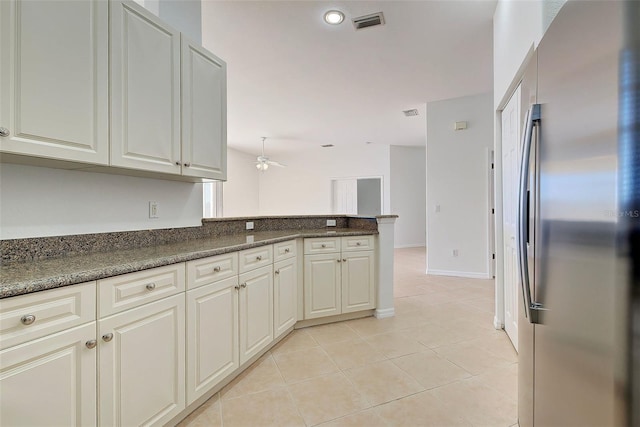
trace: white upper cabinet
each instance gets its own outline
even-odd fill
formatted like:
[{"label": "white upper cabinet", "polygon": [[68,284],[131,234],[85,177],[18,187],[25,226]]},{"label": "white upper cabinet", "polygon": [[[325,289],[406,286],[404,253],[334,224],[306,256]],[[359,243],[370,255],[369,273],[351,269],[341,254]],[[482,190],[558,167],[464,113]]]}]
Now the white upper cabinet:
[{"label": "white upper cabinet", "polygon": [[180,33],[163,22],[153,14],[133,2],[125,1],[111,1],[110,29],[111,109],[111,165],[120,167],[175,174],[181,174],[180,131]]},{"label": "white upper cabinet", "polygon": [[192,42],[182,34],[181,64],[182,92],[182,175],[222,180],[226,180],[226,157],[227,153],[226,136],[226,63],[200,46]]},{"label": "white upper cabinet", "polygon": [[73,1],[41,1],[1,0],[0,6],[0,127],[4,128],[0,140],[0,152],[37,157],[105,165],[109,163],[108,58],[108,3],[101,0]]}]

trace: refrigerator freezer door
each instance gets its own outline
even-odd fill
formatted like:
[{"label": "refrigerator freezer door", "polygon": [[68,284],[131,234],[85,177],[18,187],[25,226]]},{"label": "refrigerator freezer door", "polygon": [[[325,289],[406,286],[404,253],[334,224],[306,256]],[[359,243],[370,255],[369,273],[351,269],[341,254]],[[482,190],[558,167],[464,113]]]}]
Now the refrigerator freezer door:
[{"label": "refrigerator freezer door", "polygon": [[559,12],[538,47],[538,102],[541,106],[541,124],[538,142],[539,214],[537,221],[534,299],[544,306],[534,330],[534,420],[536,426],[616,426],[615,409],[618,405],[614,384],[615,342],[616,331],[615,288],[616,258],[615,245],[616,217],[618,70],[622,31],[622,2],[570,1]]}]

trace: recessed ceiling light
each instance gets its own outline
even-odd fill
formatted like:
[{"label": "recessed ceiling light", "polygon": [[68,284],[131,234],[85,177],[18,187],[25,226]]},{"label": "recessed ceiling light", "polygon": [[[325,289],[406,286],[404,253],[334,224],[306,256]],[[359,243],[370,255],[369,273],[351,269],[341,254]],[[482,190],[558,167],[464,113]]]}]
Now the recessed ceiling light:
[{"label": "recessed ceiling light", "polygon": [[333,25],[337,25],[343,22],[345,15],[341,12],[337,10],[330,10],[325,13],[324,17],[325,23]]}]

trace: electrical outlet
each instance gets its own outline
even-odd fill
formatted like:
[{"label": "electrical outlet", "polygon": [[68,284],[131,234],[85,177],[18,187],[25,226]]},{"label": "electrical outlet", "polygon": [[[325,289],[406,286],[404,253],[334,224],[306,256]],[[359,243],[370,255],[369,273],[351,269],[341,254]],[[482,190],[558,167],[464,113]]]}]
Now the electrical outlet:
[{"label": "electrical outlet", "polygon": [[246,222],[246,230],[253,230],[254,228],[254,222]]},{"label": "electrical outlet", "polygon": [[336,225],[336,220],[334,220],[328,219],[326,224],[328,228],[329,227],[335,227]]},{"label": "electrical outlet", "polygon": [[454,257],[458,257],[459,253],[458,249],[454,249],[453,251],[453,255]]},{"label": "electrical outlet", "polygon": [[149,201],[149,218],[159,218],[159,203],[156,201]]}]

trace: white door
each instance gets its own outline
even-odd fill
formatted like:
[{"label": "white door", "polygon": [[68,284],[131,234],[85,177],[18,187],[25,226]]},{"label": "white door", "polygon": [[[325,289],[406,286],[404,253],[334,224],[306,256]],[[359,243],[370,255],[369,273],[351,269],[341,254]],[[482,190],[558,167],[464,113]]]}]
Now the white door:
[{"label": "white door", "polygon": [[220,180],[226,180],[227,132],[226,127],[226,63],[205,49],[190,41],[183,34],[181,38],[182,117],[181,126],[183,175],[209,178]]},{"label": "white door", "polygon": [[505,330],[517,351],[518,345],[518,335],[517,331],[518,315],[518,293],[519,283],[517,259],[517,244],[516,240],[518,191],[518,185],[520,162],[520,148],[519,144],[520,128],[520,104],[521,92],[519,86],[512,96],[502,113],[502,162],[503,208],[504,269],[503,273],[504,283],[504,294]]},{"label": "white door", "polygon": [[185,332],[185,295],[181,294],[170,297],[99,320],[98,324],[99,358],[99,424],[103,426],[116,426],[163,425],[185,408],[185,360],[184,356]]},{"label": "white door", "polygon": [[194,289],[187,292],[187,405],[192,403],[239,367],[238,336],[238,296],[239,288],[237,275],[227,279]]},{"label": "white door", "polygon": [[110,2],[111,136],[111,162],[113,166],[176,174],[181,174],[180,131],[180,33],[159,20],[155,15],[133,2],[115,0]]},{"label": "white door", "polygon": [[273,267],[270,265],[239,275],[240,286],[239,307],[240,339],[240,365],[244,363],[259,352],[273,341]]},{"label": "white door", "polygon": [[297,320],[297,261],[295,257],[289,259],[274,263],[274,335],[277,337],[284,333],[290,328],[294,326]]},{"label": "white door", "polygon": [[2,0],[0,5],[0,126],[8,130],[9,136],[0,138],[0,151],[40,157],[107,165],[109,161],[108,60],[108,3],[102,0],[82,1],[40,1]]},{"label": "white door", "polygon": [[364,251],[360,252],[343,253],[342,264],[342,313],[353,312],[375,308],[374,251]]},{"label": "white door", "polygon": [[2,367],[0,371],[0,426],[90,426],[96,424],[96,348],[87,348],[87,341],[95,340],[96,330],[95,321],[87,324],[4,350],[0,352]]},{"label": "white door", "polygon": [[305,255],[304,260],[304,313],[305,319],[309,319],[335,315],[342,313],[341,296],[341,255],[339,252],[326,254]]},{"label": "white door", "polygon": [[339,214],[358,215],[357,187],[357,179],[341,179],[332,181],[333,203],[333,213]]}]

